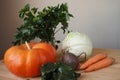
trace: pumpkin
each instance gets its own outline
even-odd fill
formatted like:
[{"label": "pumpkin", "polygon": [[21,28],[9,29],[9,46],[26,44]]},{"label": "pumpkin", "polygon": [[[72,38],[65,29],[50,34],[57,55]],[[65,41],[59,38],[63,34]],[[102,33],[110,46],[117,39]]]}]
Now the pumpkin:
[{"label": "pumpkin", "polygon": [[51,45],[45,42],[38,43],[34,43],[32,42],[27,45],[29,45],[31,49],[29,51],[28,49],[25,44],[24,44],[17,46],[13,46],[8,49],[5,53],[4,58],[4,62],[9,71],[18,76],[23,77],[33,77],[41,75],[41,73],[40,69],[41,65],[46,63],[49,62],[56,62],[56,53],[55,48]]}]

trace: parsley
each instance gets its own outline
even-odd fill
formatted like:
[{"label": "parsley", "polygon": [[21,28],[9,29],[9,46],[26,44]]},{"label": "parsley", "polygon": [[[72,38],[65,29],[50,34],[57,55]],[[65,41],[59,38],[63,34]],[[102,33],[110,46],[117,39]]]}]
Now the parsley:
[{"label": "parsley", "polygon": [[[61,5],[57,4],[59,5],[52,7],[54,6],[48,6],[48,7],[43,9],[42,11],[38,11],[38,8],[30,8],[30,5],[29,4],[25,5],[25,7],[19,11],[19,17],[23,20],[23,24],[18,28],[17,27],[17,31],[15,35],[14,34],[15,40],[14,42],[13,40],[13,44],[15,45],[19,45],[23,43],[25,43],[25,41],[30,42],[30,41],[36,39],[34,38],[39,38],[41,42],[42,41],[43,41],[51,43],[54,47],[57,47],[57,44],[60,43],[60,40],[56,40],[55,38],[55,34],[59,31],[62,30],[63,32],[63,34],[67,32],[69,33],[68,26],[68,21],[71,19],[69,18],[74,16],[73,15],[69,13],[67,3],[63,4],[63,2]],[[60,24],[61,22],[61,26],[59,28],[58,24]]]}]

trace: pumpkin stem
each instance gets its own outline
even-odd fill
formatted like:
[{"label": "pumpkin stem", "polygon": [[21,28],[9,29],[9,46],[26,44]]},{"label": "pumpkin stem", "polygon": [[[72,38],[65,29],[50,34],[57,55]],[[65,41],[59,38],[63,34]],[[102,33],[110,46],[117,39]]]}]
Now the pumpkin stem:
[{"label": "pumpkin stem", "polygon": [[31,49],[27,41],[25,41],[25,43],[29,51]]}]

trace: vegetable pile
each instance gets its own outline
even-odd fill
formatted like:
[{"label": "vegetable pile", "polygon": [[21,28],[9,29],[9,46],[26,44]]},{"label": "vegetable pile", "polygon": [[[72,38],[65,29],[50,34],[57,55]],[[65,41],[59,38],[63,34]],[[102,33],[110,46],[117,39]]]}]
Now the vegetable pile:
[{"label": "vegetable pile", "polygon": [[[113,58],[107,57],[106,55],[102,54],[98,54],[95,56],[90,58],[90,56],[92,52],[92,43],[89,37],[85,34],[77,32],[70,32],[68,29],[68,22],[73,15],[69,13],[68,8],[66,3],[64,4],[58,5],[54,7],[52,6],[45,8],[40,12],[39,10],[38,12],[38,8],[30,8],[30,6],[28,3],[19,13],[19,17],[25,22],[20,26],[22,27],[17,28],[17,31],[14,37],[15,37],[15,41],[13,42],[14,46],[12,46],[5,52],[4,59],[5,64],[9,71],[10,71],[14,74],[21,77],[30,77],[41,76],[43,80],[77,80],[77,78],[81,75],[80,73],[76,73],[75,71],[78,67],[86,72],[87,72],[99,69],[110,65],[114,62]],[[68,32],[68,34],[65,38],[62,43],[62,50],[63,52],[62,61],[58,62],[57,59],[56,49],[58,48],[58,43],[60,43],[60,40],[55,39],[55,35],[59,30],[63,30],[63,34],[67,32]],[[41,42],[32,42],[30,41],[35,39],[35,38],[39,38]],[[84,61],[87,59],[89,60],[87,61],[80,66],[79,65],[80,61]],[[58,24],[62,25],[58,27]]]},{"label": "vegetable pile", "polygon": [[[41,12],[37,10],[39,9],[37,8],[30,8],[30,5],[28,4],[22,9],[20,10],[19,15],[20,18],[23,19],[24,23],[18,28],[17,27],[17,31],[14,37],[15,37],[15,41],[13,42],[14,46],[12,46],[5,52],[4,59],[5,64],[9,71],[18,76],[23,77],[31,77],[42,76],[42,80],[77,80],[77,76],[78,78],[80,75],[80,73],[76,73],[72,67],[67,64],[63,62],[57,62],[57,57],[56,50],[58,46],[58,43],[60,43],[60,40],[56,40],[55,38],[55,34],[62,29],[63,33],[69,32],[68,27],[68,22],[70,19],[70,17],[74,17],[69,13],[68,8],[66,3],[64,4],[58,5],[54,7],[52,6],[48,6],[48,7],[43,9]],[[40,42],[32,42],[30,41],[36,39],[34,38],[39,38],[40,40]],[[61,26],[58,26],[58,24],[61,24]]]}]

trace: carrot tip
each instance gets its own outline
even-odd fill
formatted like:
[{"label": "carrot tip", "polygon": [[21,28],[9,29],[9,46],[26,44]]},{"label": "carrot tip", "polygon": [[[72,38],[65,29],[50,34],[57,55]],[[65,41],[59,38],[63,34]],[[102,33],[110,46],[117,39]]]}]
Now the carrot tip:
[{"label": "carrot tip", "polygon": [[114,59],[116,58],[110,57],[113,61],[114,64],[116,60]]}]

